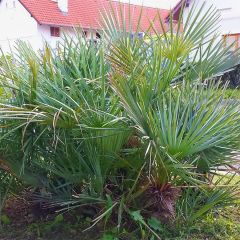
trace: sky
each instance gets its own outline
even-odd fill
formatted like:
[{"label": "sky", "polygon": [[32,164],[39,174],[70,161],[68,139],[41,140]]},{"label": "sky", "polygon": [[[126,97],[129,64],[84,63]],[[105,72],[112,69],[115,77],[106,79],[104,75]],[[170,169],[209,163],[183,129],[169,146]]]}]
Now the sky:
[{"label": "sky", "polygon": [[[135,4],[137,4],[142,5],[143,2],[143,5],[147,6],[162,8],[170,9],[171,7],[173,8],[179,0],[130,0],[130,3]],[[129,2],[129,0],[120,0],[123,2]]]}]

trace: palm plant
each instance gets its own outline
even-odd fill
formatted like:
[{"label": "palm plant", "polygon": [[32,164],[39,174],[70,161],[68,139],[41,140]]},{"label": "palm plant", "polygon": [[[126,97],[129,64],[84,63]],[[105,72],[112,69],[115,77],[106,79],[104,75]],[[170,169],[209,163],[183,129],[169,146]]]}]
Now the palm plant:
[{"label": "palm plant", "polygon": [[[156,16],[156,20],[145,34],[145,39],[137,39],[141,24],[141,15],[134,33],[128,31],[133,28],[130,22],[125,22],[123,10],[114,10],[110,13],[103,14],[103,24],[110,51],[105,55],[111,66],[112,71],[110,79],[110,84],[120,99],[123,107],[133,122],[138,133],[145,145],[145,151],[148,173],[144,178],[148,178],[146,190],[147,198],[153,198],[144,205],[149,206],[153,212],[168,221],[174,214],[174,206],[181,191],[174,186],[189,184],[207,184],[206,173],[214,173],[220,165],[228,165],[233,151],[237,149],[237,144],[239,137],[239,113],[238,104],[226,102],[222,97],[215,94],[219,84],[212,84],[210,79],[226,71],[231,64],[238,61],[233,53],[229,52],[229,48],[225,47],[222,40],[218,40],[217,36],[210,38],[212,32],[216,30],[219,18],[218,12],[212,7],[203,12],[204,6],[196,13],[193,7],[182,27],[182,12],[180,16],[179,24],[175,26],[170,16],[170,26],[168,30],[160,15]],[[162,33],[158,33],[158,26],[161,26]]]},{"label": "palm plant", "polygon": [[[75,41],[65,37],[64,45],[59,47],[55,53],[46,45],[44,52],[37,54],[23,42],[18,43],[18,56],[11,59],[5,58],[1,70],[1,85],[5,91],[2,96],[1,107],[2,137],[1,151],[4,163],[8,164],[13,172],[26,183],[37,188],[56,188],[61,189],[67,193],[67,199],[71,200],[75,186],[81,189],[82,182],[91,183],[90,190],[95,197],[100,197],[102,193],[106,176],[109,169],[114,163],[115,156],[126,142],[131,131],[127,127],[117,102],[117,98],[111,94],[111,89],[106,84],[106,76],[107,66],[104,59],[101,46],[97,46],[92,42],[88,42],[77,33]],[[58,198],[66,199],[60,190]]]},{"label": "palm plant", "polygon": [[[147,217],[151,216],[168,223],[185,212],[184,217],[192,216],[192,221],[213,207],[231,201],[227,192],[232,191],[231,200],[235,199],[238,189],[227,187],[219,190],[217,181],[213,182],[210,177],[217,174],[218,167],[233,165],[232,157],[239,147],[239,111],[238,104],[223,98],[225,88],[210,80],[228,69],[230,64],[229,59],[236,61],[235,55],[228,51],[230,47],[223,48],[224,43],[216,38],[210,39],[211,33],[215,30],[219,17],[215,8],[208,9],[207,13],[191,11],[185,25],[174,24],[170,16],[169,28],[163,21],[159,13],[151,24],[143,39],[136,38],[141,30],[141,13],[136,27],[131,25],[131,11],[129,10],[129,23],[125,19],[126,14],[121,7],[116,10],[113,6],[110,13],[103,12],[103,39],[98,43],[87,41],[78,31],[75,38],[64,37],[63,43],[54,52],[47,44],[42,52],[36,53],[25,42],[17,42],[17,54],[3,58],[0,69],[1,89],[2,87],[0,114],[0,144],[1,162],[8,168],[9,174],[24,184],[33,188],[35,200],[44,202],[48,207],[57,206],[64,209],[82,206],[93,207],[93,214],[97,214],[94,224],[113,215],[118,214],[117,226],[127,225],[130,215],[146,227],[147,225],[136,210],[141,209],[143,215]],[[190,204],[193,195],[193,212],[185,211]],[[205,203],[209,206],[201,209],[200,205]],[[199,196],[204,196],[201,202]]]}]

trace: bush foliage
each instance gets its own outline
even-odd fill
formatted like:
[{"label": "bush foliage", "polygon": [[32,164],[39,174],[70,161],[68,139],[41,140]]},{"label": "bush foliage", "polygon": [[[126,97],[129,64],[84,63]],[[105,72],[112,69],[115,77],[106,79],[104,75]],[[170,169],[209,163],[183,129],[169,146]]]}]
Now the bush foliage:
[{"label": "bush foliage", "polygon": [[[141,15],[136,30],[131,33],[131,17],[128,24],[124,19],[123,13],[118,15],[114,9],[109,13],[103,13],[103,38],[97,42],[83,38],[80,32],[76,32],[76,38],[64,37],[64,41],[54,51],[46,44],[43,51],[36,53],[25,42],[18,42],[16,53],[9,57],[3,57],[0,71],[1,85],[0,132],[1,136],[0,149],[1,179],[11,176],[11,182],[6,182],[5,186],[12,186],[17,183],[30,187],[33,199],[46,207],[52,207],[62,210],[69,210],[79,207],[84,209],[94,218],[92,227],[99,223],[109,223],[120,231],[130,232],[139,229],[139,236],[159,239],[163,228],[192,223],[214,208],[232,204],[238,196],[238,185],[231,182],[231,178],[216,177],[221,169],[235,169],[233,157],[239,150],[239,106],[235,101],[227,101],[223,96],[226,89],[210,80],[223,73],[236,59],[223,42],[214,38],[209,40],[210,34],[217,25],[219,17],[216,10],[210,8],[203,14],[202,10],[196,12],[192,9],[185,25],[174,25],[170,18],[170,28],[159,33],[153,23],[142,39],[137,37],[140,31]],[[18,187],[6,191],[1,191],[7,193],[17,191]],[[156,21],[163,26],[161,17],[157,16]]]}]

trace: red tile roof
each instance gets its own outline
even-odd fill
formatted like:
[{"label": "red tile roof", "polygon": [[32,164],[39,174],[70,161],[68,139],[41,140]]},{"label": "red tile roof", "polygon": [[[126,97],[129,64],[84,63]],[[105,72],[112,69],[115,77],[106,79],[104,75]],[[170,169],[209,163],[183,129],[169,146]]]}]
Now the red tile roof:
[{"label": "red tile roof", "polygon": [[178,21],[180,16],[180,14],[182,10],[182,8],[186,7],[190,7],[189,6],[191,2],[191,0],[180,0],[169,14],[165,19],[167,20],[165,21],[169,21],[170,19],[170,15],[171,15],[173,20],[176,21]]},{"label": "red tile roof", "polygon": [[[51,0],[19,0],[20,2],[27,10],[38,23],[41,24],[57,26],[80,26],[83,28],[89,28],[98,29],[100,28],[99,24],[101,16],[100,11],[105,8],[107,11],[111,11],[111,6],[108,0],[68,0],[68,13],[66,14],[62,13],[58,7],[57,3]],[[148,7],[143,7],[142,13],[141,26],[141,31],[147,30],[150,24],[153,20],[159,11],[162,19],[164,19],[169,15],[169,11],[165,9],[160,9]],[[137,26],[137,21],[141,11],[141,6],[124,4],[125,3],[112,2],[112,6],[119,12],[120,6],[121,4],[122,9],[125,9],[126,19],[128,22],[129,6],[130,6],[131,15],[133,19],[133,28]],[[156,23],[156,27],[159,31],[161,28],[159,22]]]}]

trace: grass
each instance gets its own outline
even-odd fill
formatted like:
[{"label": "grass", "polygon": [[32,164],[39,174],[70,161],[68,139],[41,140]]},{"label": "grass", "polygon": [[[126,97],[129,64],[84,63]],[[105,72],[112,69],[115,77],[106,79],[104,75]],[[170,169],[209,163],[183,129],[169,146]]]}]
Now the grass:
[{"label": "grass", "polygon": [[[89,240],[144,240],[153,240],[154,238],[149,239],[149,237],[141,238],[133,233],[122,232],[118,233],[116,226],[99,224],[87,231],[83,231],[92,225],[92,219],[79,209],[61,214],[57,213],[53,211],[44,213],[35,217],[32,209],[28,204],[26,212],[25,210],[19,212],[15,209],[25,209],[25,202],[24,204],[20,198],[20,203],[18,201],[9,201],[15,206],[9,206],[10,213],[5,209],[0,219],[0,239],[9,240],[20,240],[24,239],[35,240]],[[223,209],[214,210],[190,226],[181,226],[178,228],[163,228],[161,235],[162,240],[234,240],[238,240],[240,235],[240,202],[236,202],[234,206],[227,207]],[[239,182],[240,176],[235,176],[230,183]],[[227,178],[229,178],[226,175],[223,180]],[[218,178],[216,176],[215,182]]]},{"label": "grass", "polygon": [[217,212],[207,215],[202,221],[197,223],[193,228],[194,228],[191,235],[187,236],[189,240],[190,239],[200,240],[201,239],[224,240],[226,239],[231,240],[235,240],[239,239],[240,233],[240,208],[238,207],[229,207],[225,209],[217,211]]},{"label": "grass", "polygon": [[[81,240],[88,239],[114,240],[121,239],[130,239],[130,238],[118,238],[114,236],[114,231],[110,231],[104,235],[100,229],[86,232],[81,232],[91,224],[90,219],[81,219],[81,217],[74,219],[75,223],[59,214],[54,220],[36,222],[23,227],[13,226],[10,221],[1,228],[0,232],[2,239],[10,240],[11,239],[19,240],[26,239],[50,240],[55,239],[63,240],[68,239],[74,240],[81,239]],[[212,240],[235,240],[239,239],[240,233],[240,208],[235,208],[229,207],[229,208],[209,214],[201,221],[196,223],[193,227],[183,229],[178,232],[166,233],[166,236],[162,239],[171,239],[182,240],[186,239],[197,240],[201,240],[205,239]],[[138,239],[137,237],[131,236],[132,239]]]},{"label": "grass", "polygon": [[[97,227],[85,232],[82,231],[92,225],[90,217],[85,217],[78,212],[70,212],[72,213],[58,214],[51,214],[33,221],[25,222],[16,222],[16,219],[12,219],[8,216],[2,215],[1,219],[2,225],[0,229],[0,239],[11,240],[33,239],[42,240],[52,240],[56,239],[61,240],[83,240],[87,239],[98,240],[117,240],[124,239],[137,240],[141,239],[132,233],[128,234],[124,233],[118,234],[115,226],[106,231],[103,226],[99,225]],[[205,239],[212,240],[235,240],[239,239],[240,233],[240,205],[236,206],[230,207],[224,209],[215,211],[205,216],[205,218],[196,222],[193,226],[183,227],[180,229],[173,229],[165,230],[161,235],[162,239],[171,240],[169,239],[184,240],[201,240]],[[140,238],[143,240],[148,240],[148,238]],[[31,215],[26,217],[31,220]]]}]

